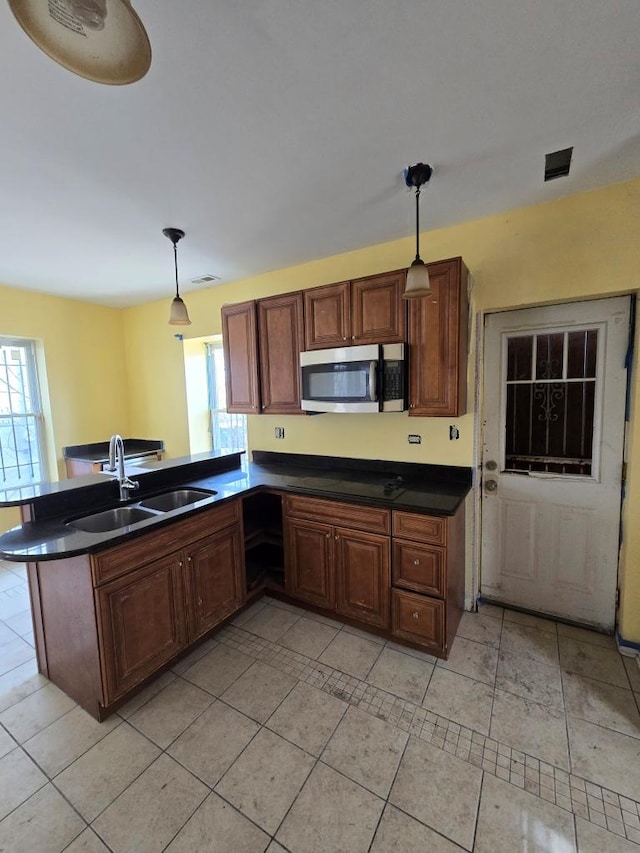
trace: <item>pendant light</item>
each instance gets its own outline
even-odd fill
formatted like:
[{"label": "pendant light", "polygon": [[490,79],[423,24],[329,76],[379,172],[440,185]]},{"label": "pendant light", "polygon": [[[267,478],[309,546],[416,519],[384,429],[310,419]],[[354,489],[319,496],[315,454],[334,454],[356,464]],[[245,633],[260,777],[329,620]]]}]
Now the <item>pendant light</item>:
[{"label": "pendant light", "polygon": [[133,83],[145,75],[151,64],[151,48],[145,28],[128,0],[9,0],[10,8],[21,27],[37,46],[52,59],[74,73],[95,82],[117,85]]},{"label": "pendant light", "polygon": [[183,230],[175,228],[165,228],[162,233],[173,243],[175,272],[176,295],[171,303],[169,325],[191,325],[186,306],[179,294],[178,279],[177,244],[186,234]]},{"label": "pendant light", "polygon": [[408,299],[427,296],[431,294],[428,271],[427,267],[419,254],[419,200],[421,187],[428,182],[432,174],[432,167],[427,164],[419,163],[405,169],[405,182],[407,186],[416,188],[416,256],[407,273],[403,298]]}]

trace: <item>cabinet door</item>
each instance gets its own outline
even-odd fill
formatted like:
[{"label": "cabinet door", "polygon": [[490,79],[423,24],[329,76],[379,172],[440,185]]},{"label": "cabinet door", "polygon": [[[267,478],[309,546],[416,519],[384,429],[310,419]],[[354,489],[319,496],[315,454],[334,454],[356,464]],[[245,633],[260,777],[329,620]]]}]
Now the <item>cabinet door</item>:
[{"label": "cabinet door", "polygon": [[195,640],[242,606],[245,598],[243,552],[240,525],[211,536],[194,546],[187,554],[186,569],[189,635],[190,642]]},{"label": "cabinet door", "polygon": [[290,519],[285,525],[285,575],[287,592],[300,599],[324,608],[333,609],[334,596],[333,587],[333,562],[332,558],[333,532],[330,526],[313,522],[295,519]]},{"label": "cabinet door", "polygon": [[382,628],[388,628],[389,622],[390,556],[390,538],[383,536],[353,531],[343,528],[335,528],[334,534],[336,591],[336,612]]},{"label": "cabinet door", "polygon": [[409,311],[409,415],[432,416],[458,416],[466,412],[467,332],[468,318],[467,271],[460,258],[428,265],[432,294],[427,297],[410,300]]},{"label": "cabinet door", "polygon": [[405,270],[356,280],[351,282],[352,322],[352,343],[356,345],[371,343],[403,343],[406,338],[406,302],[402,297],[406,276]]},{"label": "cabinet door", "polygon": [[314,288],[304,291],[305,350],[310,350],[351,345],[351,313],[350,282],[341,283]]},{"label": "cabinet door", "polygon": [[258,300],[258,319],[262,412],[266,414],[304,414],[300,408],[300,379],[299,354],[304,348],[303,301],[301,292]]},{"label": "cabinet door", "polygon": [[222,307],[222,323],[227,411],[231,413],[259,414],[259,389],[256,308],[255,302],[251,301]]},{"label": "cabinet door", "polygon": [[183,565],[179,555],[175,554],[148,564],[96,590],[102,665],[104,669],[106,704],[111,702],[151,674],[185,647],[187,640],[182,577]]}]

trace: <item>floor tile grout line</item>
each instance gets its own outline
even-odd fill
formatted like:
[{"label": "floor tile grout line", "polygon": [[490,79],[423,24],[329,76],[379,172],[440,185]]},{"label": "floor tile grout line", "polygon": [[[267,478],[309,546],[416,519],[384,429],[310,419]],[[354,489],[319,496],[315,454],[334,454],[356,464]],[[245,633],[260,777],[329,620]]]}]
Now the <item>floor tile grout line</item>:
[{"label": "floor tile grout line", "polygon": [[372,847],[375,841],[376,836],[386,810],[389,805],[394,806],[390,801],[390,797],[402,762],[406,753],[411,737],[409,736],[406,741],[399,760],[385,800],[384,805],[377,823],[369,845],[367,853],[370,853]]},{"label": "floor tile grout line", "polygon": [[[306,659],[306,667],[312,669],[317,666],[319,662],[315,660],[312,658],[308,658],[300,653],[293,650],[289,650],[279,646],[279,644],[278,640],[274,641],[267,640],[264,638],[256,638],[260,641],[256,644],[258,647],[262,646],[257,651],[257,656],[250,652],[248,656],[253,656],[255,660],[260,660],[261,658],[259,655],[263,653],[264,651],[269,649],[270,646],[272,652],[274,648],[278,649],[282,649],[287,652],[290,652],[289,657],[289,658],[294,661],[299,665],[303,664],[302,663],[302,659]],[[296,674],[287,669],[288,670],[283,670],[282,665],[278,665],[282,663],[278,660],[273,658],[273,656],[267,661],[262,661],[267,665],[273,666],[274,669],[278,669],[281,671],[286,671],[298,679],[298,681],[304,683],[305,679],[303,676],[299,675]],[[327,669],[332,670],[332,674],[335,674],[336,672],[341,673],[342,676],[347,678],[348,680],[367,684],[366,679],[359,679],[354,676],[348,676],[348,674],[344,673],[343,673],[335,668],[330,666],[326,664],[322,665]],[[600,791],[602,797],[605,798],[607,793],[609,793],[608,790],[603,788],[595,783],[586,783],[594,788],[598,788]],[[328,683],[331,679],[332,675],[330,675],[330,676],[324,679],[323,683],[320,687],[320,689],[326,688],[324,690],[324,691],[329,693],[333,692],[333,685],[331,689],[332,690],[326,689]],[[394,694],[389,693],[389,691],[385,691],[380,688],[374,688],[374,692],[377,691],[383,693],[385,693],[396,699],[400,698],[399,697],[395,697]],[[462,728],[466,727],[462,727],[458,724],[456,724],[451,721],[446,721],[446,718],[439,717],[447,723],[448,728],[452,725],[456,726],[458,729]],[[29,753],[25,750],[21,744],[18,744],[18,747],[22,749],[34,763],[38,766],[36,762],[31,757]],[[352,693],[347,701],[356,707],[358,706],[358,703],[352,701],[353,699],[353,693]],[[401,700],[406,703],[405,704],[405,708],[407,704],[408,705],[416,707],[420,707],[414,702],[410,702],[406,700]],[[72,710],[75,710],[73,709],[74,708],[70,709],[55,720],[50,723],[49,725],[51,725],[62,717],[63,717],[67,714]],[[574,823],[576,817],[579,816],[583,817],[583,819],[587,819],[588,820],[590,818],[584,818],[583,815],[578,814],[575,810],[571,810],[574,816]],[[404,731],[408,731],[404,727],[398,726],[390,720],[385,720],[390,724],[394,725]],[[212,701],[220,701],[227,705],[222,698],[221,700],[221,697],[214,696]],[[385,647],[385,645],[380,644],[381,648],[376,659],[377,660]],[[257,721],[256,721],[259,726],[260,726],[260,730],[266,727],[266,723],[261,723]],[[621,797],[624,795],[618,795],[614,792],[610,792],[613,796],[618,798],[618,803],[619,801],[619,796]],[[48,774],[45,774],[46,778],[51,781],[53,782],[54,777],[49,777]],[[238,676],[232,684],[244,675],[245,673],[243,672]],[[370,710],[366,711],[364,712],[366,712],[379,717],[380,716],[379,714],[375,714]],[[240,626],[239,630],[243,633],[247,633],[245,629]],[[630,683],[628,672],[627,672],[625,668],[625,674]],[[563,696],[564,699],[564,679],[562,682]],[[315,767],[316,765],[318,760],[321,760],[320,759],[314,756],[312,757],[317,760],[316,761],[314,765]],[[77,760],[82,757],[85,753],[82,753],[82,755],[77,757],[74,761]],[[34,693],[41,689],[42,689],[42,687],[47,685],[42,685],[41,687],[37,688],[37,689]],[[98,741],[90,747],[88,748],[90,749],[94,746],[101,741]],[[631,798],[626,798],[622,798],[625,799],[630,802],[636,802],[629,799]],[[178,673],[180,674],[176,674],[176,677],[182,677],[182,673]],[[556,804],[560,806],[558,807],[565,808],[566,811],[567,809],[565,807],[557,803]],[[553,765],[550,765],[554,771],[559,768],[553,768]],[[613,830],[609,830],[608,826],[603,827],[609,831]],[[375,661],[373,662],[371,666],[372,668],[375,664]],[[636,812],[638,812],[637,802],[636,804]],[[136,727],[131,724],[129,725],[133,728],[135,728]],[[54,782],[54,788],[55,786],[57,791],[58,789]],[[64,772],[65,771],[63,770],[68,768],[64,768],[60,773]],[[44,729],[40,730],[43,731],[47,728],[50,726],[48,726]],[[487,735],[486,740],[490,740]],[[11,734],[11,736],[14,741],[15,739]],[[129,720],[123,720],[122,721],[126,722]],[[149,701],[154,697],[150,697]],[[441,715],[436,715],[434,716],[438,717]],[[239,626],[234,626],[235,629]],[[144,707],[145,702],[141,707]],[[166,752],[166,749],[161,751]],[[276,657],[277,659],[277,650],[276,652]],[[370,667],[369,672],[372,671]],[[116,727],[116,729],[118,728],[120,724]],[[565,774],[566,776],[566,771],[563,771]],[[574,775],[570,773],[569,771],[569,775]],[[302,619],[302,616],[298,617]],[[205,652],[205,656],[207,653],[209,652]],[[183,679],[186,681],[189,679]],[[567,715],[565,715],[565,718],[567,718]],[[481,735],[481,737],[486,737],[482,735]],[[479,642],[477,641],[471,641],[474,642]],[[72,765],[66,765],[68,766],[66,767],[70,766]],[[27,697],[22,697],[25,698],[29,698]],[[436,747],[439,748],[443,748],[441,747]],[[33,694],[29,694],[27,695],[31,695]],[[21,701],[23,700],[19,700],[17,701]],[[233,710],[237,710],[239,709],[235,709]],[[89,750],[85,750],[85,752],[87,751]],[[526,754],[524,754],[525,756],[526,758]],[[534,760],[538,761],[538,759]],[[484,780],[484,776],[483,774],[483,778]],[[556,783],[557,785],[557,781],[556,779]],[[607,816],[608,818],[608,814],[607,812]],[[246,649],[245,652],[243,653],[246,653]],[[211,705],[207,706],[210,707]],[[103,738],[99,739],[102,740]],[[564,672],[563,669],[562,672]],[[369,686],[368,683],[367,686]],[[365,710],[364,707],[363,710]],[[384,717],[381,718],[384,719]],[[73,764],[73,762],[70,763]],[[85,820],[84,817],[83,820]],[[340,680],[339,678],[338,681]],[[495,683],[495,678],[494,681]],[[233,685],[228,685],[231,686]],[[230,688],[225,688],[228,689]],[[295,688],[290,688],[293,689]],[[204,691],[207,692],[209,691]],[[13,706],[8,706],[11,707]],[[232,707],[234,706],[229,706]],[[275,708],[274,711],[275,713]],[[472,731],[474,730],[469,730]],[[106,734],[105,737],[107,736]],[[168,746],[167,749],[169,748]],[[55,774],[58,775],[60,774]],[[40,790],[42,789],[37,789]]]},{"label": "floor tile grout line", "polygon": [[[540,759],[535,758],[535,756],[529,756],[525,753],[520,750],[515,750],[506,744],[502,745],[512,753],[510,754],[516,753],[516,755],[522,755],[523,757],[522,767],[525,768],[524,760],[528,757],[533,761],[538,762],[538,764],[542,763],[546,766],[550,767],[554,772],[554,777],[553,775],[554,781],[556,777],[555,774],[557,770],[559,770],[564,773],[568,772],[558,768],[548,762],[540,762]],[[442,727],[448,732],[448,727],[452,724],[460,728],[460,725],[448,720],[444,718],[439,715],[435,715],[439,720],[443,720],[447,725]],[[324,680],[321,686],[320,684],[320,688],[326,692],[333,692],[326,689],[328,683],[331,679],[331,676],[330,676]],[[531,791],[524,786],[515,785],[523,790],[528,790],[528,792],[532,793],[540,799],[542,799],[548,802],[549,801],[534,792]],[[557,802],[557,796],[555,792],[555,786],[554,788],[554,799],[553,804],[556,805],[565,810],[569,810],[564,806]],[[478,736],[484,740],[494,740],[487,737],[478,732],[477,733],[472,730],[470,730],[474,733],[479,735]],[[221,642],[225,642],[228,636],[224,631],[221,632],[224,636],[221,637]],[[384,691],[379,688],[373,688],[382,693],[387,693],[387,691]],[[312,666],[314,663],[318,663],[317,661],[313,661],[313,659],[308,659]],[[510,777],[507,781],[511,784],[515,784],[511,780],[511,773]],[[402,726],[397,726],[406,732],[407,730]],[[394,694],[388,694],[394,699],[398,698],[392,695]],[[393,720],[387,720],[389,723],[394,724]],[[344,676],[345,674],[338,670],[341,676]],[[414,706],[417,710],[415,703],[408,703]],[[243,633],[248,633],[242,629],[239,630]],[[272,646],[277,646],[277,643],[271,643]],[[602,790],[606,790],[600,786],[596,786]],[[444,748],[444,738],[443,740],[443,744],[440,748]],[[235,639],[234,643],[239,643],[239,641]],[[495,771],[491,775],[498,775]],[[482,769],[487,769],[483,764]],[[380,717],[379,713],[374,715]],[[339,698],[344,698],[344,692],[343,695]],[[336,670],[333,668],[329,667],[330,669],[334,669],[334,673]],[[524,772],[523,774],[523,783],[524,781]],[[573,811],[573,802],[571,811]],[[606,826],[607,831],[610,831]],[[356,704],[351,702],[350,702],[350,704]],[[355,679],[361,681],[363,680],[357,679]],[[503,778],[501,775],[499,778]],[[439,744],[434,744],[437,746]],[[594,782],[590,784],[595,784]],[[433,740],[430,741],[433,742]],[[406,707],[406,702],[405,705]],[[365,710],[367,709],[362,709]],[[479,765],[474,765],[477,766]]]}]

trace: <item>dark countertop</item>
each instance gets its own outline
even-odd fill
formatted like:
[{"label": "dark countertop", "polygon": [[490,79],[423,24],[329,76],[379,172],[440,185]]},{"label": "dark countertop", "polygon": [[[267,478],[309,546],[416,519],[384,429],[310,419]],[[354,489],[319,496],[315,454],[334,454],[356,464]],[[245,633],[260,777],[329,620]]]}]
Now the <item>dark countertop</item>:
[{"label": "dark countertop", "polygon": [[[109,441],[85,444],[63,447],[63,458],[89,462],[108,462]],[[164,450],[164,441],[160,440],[136,439],[123,439],[125,458],[131,459],[153,454]]]},{"label": "dark countertop", "polygon": [[343,501],[434,515],[454,515],[471,488],[471,469],[458,467],[261,452],[255,451],[253,463],[242,459],[242,454],[225,455],[213,452],[161,462],[155,461],[127,468],[128,475],[140,482],[140,488],[126,504],[135,504],[146,497],[177,487],[196,487],[217,493],[198,502],[110,532],[88,533],[66,526],[69,520],[119,505],[117,482],[101,474],[35,487],[38,493],[17,498],[15,491],[0,493],[0,506],[27,504],[32,520],[0,536],[0,558],[17,561],[44,561],[97,552],[190,515],[205,511],[214,505],[264,487]]}]

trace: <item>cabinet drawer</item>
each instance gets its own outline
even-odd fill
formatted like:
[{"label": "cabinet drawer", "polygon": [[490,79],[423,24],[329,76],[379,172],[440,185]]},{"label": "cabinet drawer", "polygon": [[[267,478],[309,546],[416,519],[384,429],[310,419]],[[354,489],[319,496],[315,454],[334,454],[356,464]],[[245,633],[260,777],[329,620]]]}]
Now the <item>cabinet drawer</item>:
[{"label": "cabinet drawer", "polygon": [[94,586],[115,578],[136,567],[162,557],[212,533],[239,522],[239,501],[233,500],[204,512],[145,534],[91,557],[92,571]]},{"label": "cabinet drawer", "polygon": [[393,562],[392,577],[394,585],[425,594],[443,597],[445,593],[445,550],[441,547],[425,545],[407,541],[394,540],[393,547]]},{"label": "cabinet drawer", "polygon": [[393,511],[393,536],[443,546],[447,545],[447,519],[442,517],[436,517],[400,511]]},{"label": "cabinet drawer", "polygon": [[386,509],[375,507],[367,507],[361,505],[301,496],[286,496],[286,511],[289,516],[308,519],[315,521],[364,531],[389,535],[390,531],[390,512]]},{"label": "cabinet drawer", "polygon": [[396,636],[441,653],[445,652],[445,605],[444,601],[394,589],[392,593],[392,632]]}]

